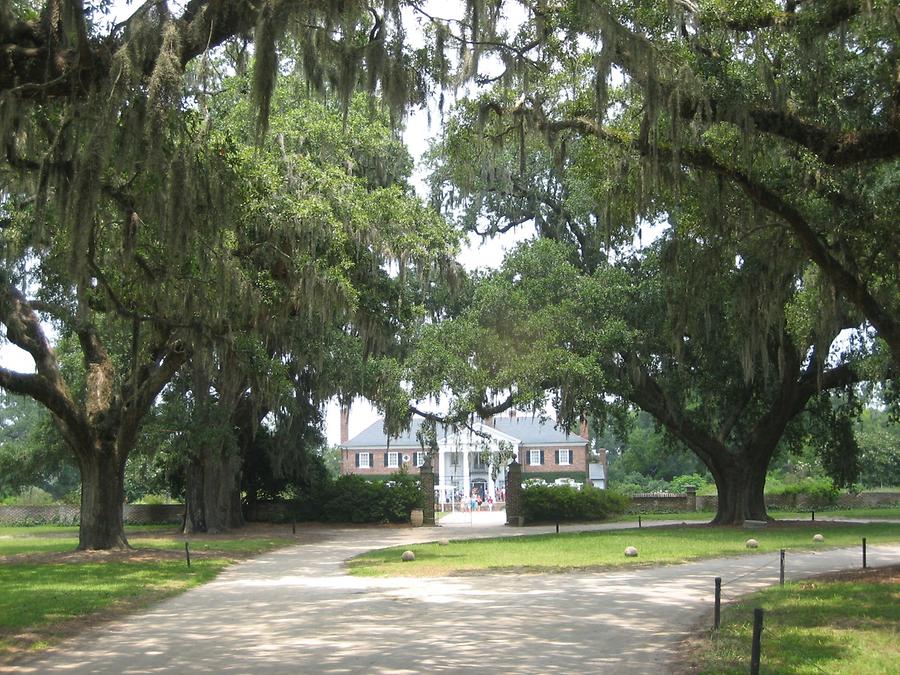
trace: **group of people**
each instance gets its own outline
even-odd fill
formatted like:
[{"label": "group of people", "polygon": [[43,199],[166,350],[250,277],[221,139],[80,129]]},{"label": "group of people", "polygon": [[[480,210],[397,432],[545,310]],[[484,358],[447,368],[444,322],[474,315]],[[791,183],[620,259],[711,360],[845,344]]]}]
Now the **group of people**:
[{"label": "group of people", "polygon": [[[480,511],[485,510],[492,511],[496,500],[489,494],[486,498],[478,487],[473,487],[470,494],[466,499],[462,490],[458,488],[451,494],[445,495],[445,504],[453,504],[463,511]],[[496,493],[497,497],[496,502],[504,502],[504,490],[497,488]]]}]

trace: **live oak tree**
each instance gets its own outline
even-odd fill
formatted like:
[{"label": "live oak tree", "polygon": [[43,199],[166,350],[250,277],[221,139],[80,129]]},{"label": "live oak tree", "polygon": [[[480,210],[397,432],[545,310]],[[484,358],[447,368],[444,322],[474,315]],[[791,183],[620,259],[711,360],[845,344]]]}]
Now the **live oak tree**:
[{"label": "live oak tree", "polygon": [[[91,233],[100,210],[126,253],[133,250],[149,221],[165,253],[191,259],[193,243],[209,223],[224,220],[216,188],[229,182],[215,177],[199,180],[200,155],[215,147],[201,111],[216,47],[243,54],[251,30],[256,55],[251,91],[259,107],[259,131],[264,131],[279,60],[279,45],[291,45],[294,67],[313,91],[329,90],[346,105],[355,87],[377,92],[395,117],[426,94],[425,71],[441,84],[460,83],[477,76],[480,54],[497,54],[507,70],[495,81],[504,88],[481,108],[506,126],[498,137],[523,139],[530,130],[540,131],[562,159],[568,138],[590,137],[609,149],[609,185],[624,188],[606,193],[613,213],[634,215],[618,223],[633,229],[649,211],[658,184],[676,184],[682,167],[707,174],[709,222],[719,222],[716,189],[725,184],[744,193],[746,202],[775,216],[767,228],[784,227],[832,286],[869,320],[898,362],[895,250],[897,121],[896,26],[888,4],[853,2],[802,3],[652,2],[534,2],[518,34],[509,35],[497,29],[502,3],[469,1],[462,21],[429,16],[418,2],[320,2],[196,0],[174,13],[166,3],[146,2],[121,24],[105,25],[100,13],[110,5],[103,1],[86,7],[80,0],[17,1],[0,8],[0,41],[4,45],[0,75],[0,133],[5,151],[0,171],[16,178],[17,187],[3,194],[4,215],[33,208],[38,225],[34,237],[50,234],[69,249],[69,272],[82,289],[91,288]],[[407,49],[401,17],[403,7],[425,20],[428,40],[423,48]],[[621,96],[607,86],[611,66],[626,76]],[[640,167],[631,182],[619,181],[616,166]],[[19,242],[6,260],[20,259],[33,240]],[[445,56],[451,46],[460,48],[456,71]],[[169,333],[176,354],[189,336]],[[172,324],[156,322],[163,335]]]},{"label": "live oak tree", "polygon": [[[747,210],[741,191],[726,183],[709,192],[704,173],[689,169],[658,180],[641,213],[628,198],[645,177],[646,168],[591,136],[569,138],[564,157],[555,156],[540,134],[524,133],[516,144],[478,145],[480,134],[502,140],[515,134],[504,120],[480,120],[478,102],[459,107],[433,157],[433,184],[437,197],[461,213],[463,224],[487,234],[533,222],[538,238],[563,245],[565,253],[541,245],[511,261],[503,276],[509,288],[497,279],[479,291],[489,307],[469,311],[476,323],[454,321],[436,341],[456,343],[467,357],[445,363],[431,347],[423,353],[437,365],[416,370],[424,392],[448,387],[470,400],[507,395],[522,402],[541,401],[542,387],[556,390],[556,404],[565,420],[590,410],[604,420],[627,403],[645,410],[703,461],[716,479],[720,496],[719,523],[766,517],[763,493],[766,470],[776,449],[797,437],[802,416],[830,415],[831,407],[817,405],[828,389],[846,387],[862,380],[890,381],[894,374],[879,348],[866,342],[863,320],[854,307],[836,298],[816,268],[808,266],[803,252],[766,212]],[[855,448],[848,440],[849,419],[825,419],[826,444],[833,469],[840,483],[854,479]],[[653,248],[631,247],[633,226],[669,225]],[[835,337],[845,328],[857,335],[847,348],[826,360]],[[577,339],[565,330],[577,327],[586,333]],[[470,372],[468,359],[477,360],[478,372]],[[752,230],[743,225],[748,217],[756,218]],[[578,348],[581,339],[591,347],[583,353]],[[625,130],[633,119],[619,121]]]},{"label": "live oak tree", "polygon": [[[535,219],[540,227],[552,227],[582,248],[582,255],[627,240],[658,215],[657,193],[677,187],[684,176],[705,177],[704,219],[711,233],[722,223],[723,190],[741,195],[743,230],[753,232],[762,213],[774,247],[786,232],[799,252],[818,267],[822,277],[869,322],[886,345],[894,364],[900,363],[900,297],[897,281],[898,156],[900,152],[900,91],[897,48],[898,28],[894,3],[845,0],[802,2],[695,0],[536,2],[512,43],[519,48],[491,90],[480,92],[465,125],[483,130],[466,150],[470,164],[459,163],[454,186],[440,197],[448,204],[469,209],[469,227],[475,227],[477,213],[490,219],[492,204],[505,201],[505,217],[477,225],[492,234]],[[575,148],[584,167],[593,156],[592,172],[605,175],[589,191],[577,192],[566,187],[556,193],[528,168],[537,148],[534,137],[542,137],[558,168],[565,169]],[[588,202],[591,222],[573,217]],[[508,166],[504,154],[516,150],[520,162]],[[492,152],[479,152],[490,143]]]},{"label": "live oak tree", "polygon": [[[887,5],[846,2],[816,3],[620,3],[616,2],[543,3],[523,24],[514,42],[522,49],[493,87],[459,106],[434,154],[434,199],[470,230],[489,237],[523,225],[533,226],[539,237],[566,243],[576,252],[572,261],[583,274],[595,275],[629,252],[633,237],[668,225],[669,251],[698,251],[693,261],[675,255],[661,273],[673,276],[667,299],[671,341],[696,340],[695,317],[716,316],[711,286],[728,278],[732,265],[711,264],[703,246],[726,240],[736,261],[750,257],[739,243],[747,242],[777,259],[748,302],[759,306],[756,320],[736,327],[729,346],[745,377],[776,362],[770,342],[783,345],[781,319],[792,283],[804,288],[803,324],[853,329],[861,345],[870,325],[887,349],[876,349],[865,373],[853,377],[890,381],[900,357],[896,318],[898,311],[896,208],[897,204],[898,102],[895,18]],[[763,514],[761,481],[725,478],[736,504],[724,502],[720,521]],[[499,390],[491,376],[504,374],[503,367],[482,362],[484,382],[458,386],[467,399],[532,383],[503,376]],[[810,357],[809,332],[794,336],[800,364],[821,371]],[[650,396],[641,405],[669,427],[677,426]],[[611,392],[623,381],[606,371],[603,380]],[[831,340],[824,333],[813,338],[819,354]],[[731,403],[738,410],[747,394],[735,389]],[[567,387],[560,403],[578,395],[576,387]],[[721,477],[737,470],[709,467]],[[706,389],[695,388],[698,406]],[[587,392],[602,391],[602,387],[585,385]],[[503,363],[502,348],[492,355]]]},{"label": "live oak tree", "polygon": [[[255,325],[251,309],[264,306],[265,280],[244,275],[258,249],[237,250],[235,233],[255,216],[257,226],[270,216],[254,198],[274,196],[253,157],[240,153],[210,122],[209,88],[218,84],[214,47],[245,53],[248,32],[254,32],[255,56],[252,90],[260,111],[259,130],[265,129],[278,62],[274,47],[279,36],[295,43],[296,67],[312,90],[333,92],[346,108],[356,87],[377,88],[398,116],[405,104],[422,96],[417,62],[428,55],[405,51],[397,12],[378,12],[361,3],[320,4],[213,2],[189,3],[177,17],[164,3],[147,2],[120,24],[113,25],[102,16],[111,3],[49,0],[45,3],[17,2],[0,10],[0,40],[4,44],[0,96],[0,134],[3,144],[4,293],[0,308],[8,339],[34,356],[37,374],[2,371],[4,388],[32,396],[49,408],[79,460],[83,476],[81,548],[127,546],[121,526],[122,471],[141,419],[180,366],[209,336]],[[324,290],[323,306],[341,291],[319,249],[295,245],[318,240],[299,229],[264,253],[287,256],[277,273],[295,268],[292,280],[307,281],[306,297]],[[66,383],[39,318],[58,320],[60,331],[78,335],[86,363],[84,384]],[[382,217],[403,194],[387,190],[372,214]],[[294,207],[284,190],[275,207]],[[406,209],[403,226],[423,212]],[[46,300],[30,296],[23,289],[53,296]],[[362,250],[370,243],[363,239],[352,242]],[[113,351],[117,339],[129,347]]]},{"label": "live oak tree", "polygon": [[[816,400],[833,390],[843,390],[866,378],[874,360],[863,347],[832,364],[827,357],[839,332],[853,322],[809,321],[806,305],[819,294],[814,279],[788,274],[781,276],[780,303],[762,305],[756,301],[759,285],[773,282],[772,271],[780,266],[766,251],[743,243],[741,265],[735,264],[735,247],[716,242],[665,237],[637,256],[584,273],[572,248],[545,239],[523,246],[506,260],[503,267],[479,285],[470,308],[452,321],[424,328],[420,348],[411,364],[410,379],[417,383],[419,397],[447,388],[471,400],[506,398],[519,405],[540,405],[549,389],[563,423],[585,413],[606,417],[613,408],[629,404],[645,410],[707,465],[718,486],[719,505],[715,523],[741,523],[745,518],[765,519],[764,484],[768,464],[801,416],[817,414]],[[688,301],[668,302],[685,280],[676,268],[703,258],[715,258],[720,268],[718,276],[704,278],[708,288]],[[766,324],[758,359],[748,359],[748,324]]]},{"label": "live oak tree", "polygon": [[[192,363],[192,391],[198,413],[211,421],[211,434],[193,434],[186,482],[187,530],[217,530],[240,524],[240,472],[255,447],[254,439],[262,419],[272,413],[278,425],[299,432],[299,423],[334,394],[349,397],[364,392],[377,401],[378,393],[365,376],[381,356],[394,349],[404,328],[422,317],[421,289],[452,276],[456,233],[415,198],[408,183],[412,160],[389,128],[387,117],[372,110],[361,95],[348,102],[345,109],[312,100],[296,83],[283,82],[273,94],[269,135],[253,148],[252,106],[239,92],[246,79],[236,78],[225,83],[226,91],[214,104],[235,142],[242,142],[254,168],[259,195],[249,202],[244,219],[254,224],[237,237],[236,248],[247,277],[259,288],[262,302],[252,309],[251,334],[210,347],[206,365]],[[296,444],[268,444],[267,451],[296,450]],[[284,466],[278,454],[268,457],[269,464]]]}]

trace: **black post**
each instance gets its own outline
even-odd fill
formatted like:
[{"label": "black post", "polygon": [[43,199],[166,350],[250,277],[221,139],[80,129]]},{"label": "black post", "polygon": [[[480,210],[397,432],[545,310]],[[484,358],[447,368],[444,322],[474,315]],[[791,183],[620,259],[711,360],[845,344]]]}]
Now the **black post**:
[{"label": "black post", "polygon": [[556,522],[556,534],[559,534],[559,522]]},{"label": "black post", "polygon": [[751,675],[759,675],[760,669],[761,643],[761,634],[763,626],[763,609],[757,607],[754,611],[754,620],[752,642],[751,660],[750,671]]},{"label": "black post", "polygon": [[866,539],[864,536],[862,539],[862,565],[863,569],[867,569],[867,556],[866,543]]},{"label": "black post", "polygon": [[720,577],[715,577],[715,593],[714,616],[714,630],[718,630],[720,626],[721,589],[721,583],[722,581]]},{"label": "black post", "polygon": [[189,549],[189,545],[187,541],[185,543],[185,550],[187,567],[190,568],[191,566],[190,556]]},{"label": "black post", "polygon": [[780,585],[783,586],[785,581],[785,549],[780,549]]},{"label": "black post", "polygon": [[639,530],[642,526],[641,515],[639,514],[638,520],[639,524]]},{"label": "black post", "polygon": [[814,509],[811,513],[811,520],[814,521],[815,521],[815,513]]}]

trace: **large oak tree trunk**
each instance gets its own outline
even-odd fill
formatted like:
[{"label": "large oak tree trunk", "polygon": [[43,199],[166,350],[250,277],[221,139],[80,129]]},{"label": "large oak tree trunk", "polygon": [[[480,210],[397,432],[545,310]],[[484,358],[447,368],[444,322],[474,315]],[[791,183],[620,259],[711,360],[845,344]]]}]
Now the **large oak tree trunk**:
[{"label": "large oak tree trunk", "polygon": [[123,512],[124,496],[124,462],[118,459],[113,449],[102,452],[85,452],[80,455],[79,460],[82,481],[81,496],[81,512],[79,530],[79,550],[126,548],[129,547],[124,530]]},{"label": "large oak tree trunk", "polygon": [[712,522],[721,525],[740,525],[746,520],[768,520],[764,495],[766,464],[755,466],[743,460],[735,459],[724,466],[718,465],[711,467],[718,491],[718,505],[716,515]]},{"label": "large oak tree trunk", "polygon": [[211,449],[206,448],[190,460],[187,467],[186,484],[186,510],[184,532],[220,532],[242,526],[244,522],[240,499],[240,457],[221,448]]}]

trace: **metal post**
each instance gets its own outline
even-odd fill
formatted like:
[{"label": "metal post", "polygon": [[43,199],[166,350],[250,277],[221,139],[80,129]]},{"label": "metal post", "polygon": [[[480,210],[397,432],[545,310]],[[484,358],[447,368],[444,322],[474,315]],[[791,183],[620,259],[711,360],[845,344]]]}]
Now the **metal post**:
[{"label": "metal post", "polygon": [[642,526],[641,515],[639,514],[638,520],[639,524],[639,528],[643,527]]},{"label": "metal post", "polygon": [[867,554],[866,539],[864,536],[862,539],[862,565],[863,569],[867,569]]},{"label": "metal post", "polygon": [[556,534],[559,534],[559,522],[556,522]]},{"label": "metal post", "polygon": [[785,549],[780,549],[780,585],[783,586],[785,581]]},{"label": "metal post", "polygon": [[721,592],[721,583],[722,581],[720,577],[715,577],[715,593],[714,616],[714,630],[718,630],[720,625]]},{"label": "metal post", "polygon": [[761,636],[763,625],[763,609],[757,607],[754,611],[754,620],[752,642],[750,673],[752,675],[759,675],[760,669],[761,645]]},{"label": "metal post", "polygon": [[189,549],[189,545],[187,541],[185,543],[185,550],[187,567],[190,568],[191,566],[190,556]]},{"label": "metal post", "polygon": [[811,513],[811,520],[814,521],[815,521],[815,513],[814,509]]}]

